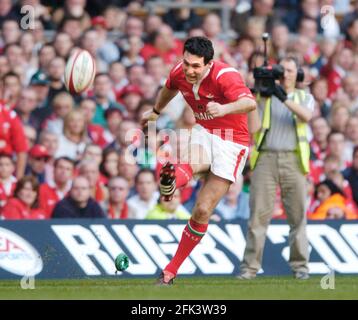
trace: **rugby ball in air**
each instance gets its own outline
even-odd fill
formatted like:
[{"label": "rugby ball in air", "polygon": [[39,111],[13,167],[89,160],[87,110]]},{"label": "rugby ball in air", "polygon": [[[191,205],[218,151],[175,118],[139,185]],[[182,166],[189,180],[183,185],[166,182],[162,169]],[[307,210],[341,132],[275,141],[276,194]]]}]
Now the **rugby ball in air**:
[{"label": "rugby ball in air", "polygon": [[92,84],[95,76],[96,70],[95,61],[91,55],[88,51],[79,49],[74,52],[67,61],[65,71],[64,77],[65,85],[68,91],[72,94],[79,94],[87,90]]}]

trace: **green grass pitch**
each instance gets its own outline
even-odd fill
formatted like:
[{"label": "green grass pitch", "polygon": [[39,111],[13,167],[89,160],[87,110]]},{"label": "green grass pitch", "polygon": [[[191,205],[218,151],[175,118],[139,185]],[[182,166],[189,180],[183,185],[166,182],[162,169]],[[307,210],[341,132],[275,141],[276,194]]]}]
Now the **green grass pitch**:
[{"label": "green grass pitch", "polygon": [[320,285],[321,276],[313,276],[308,280],[296,280],[286,276],[272,277],[262,276],[250,281],[237,279],[233,277],[179,277],[172,287],[159,287],[154,285],[154,279],[94,279],[72,280],[35,280],[35,289],[21,290],[20,280],[0,281],[0,299],[122,299],[131,300],[164,299],[173,300],[182,299],[186,300],[195,299],[224,299],[228,300],[247,299],[358,299],[358,276],[347,276],[335,275],[335,289],[322,289]]}]

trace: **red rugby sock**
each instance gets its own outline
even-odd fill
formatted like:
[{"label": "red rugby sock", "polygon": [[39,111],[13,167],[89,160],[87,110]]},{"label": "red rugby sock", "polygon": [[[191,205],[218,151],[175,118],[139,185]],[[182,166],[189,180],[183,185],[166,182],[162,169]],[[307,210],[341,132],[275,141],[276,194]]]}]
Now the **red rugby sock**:
[{"label": "red rugby sock", "polygon": [[176,186],[176,188],[179,188],[184,186],[191,180],[193,175],[193,171],[190,165],[188,164],[178,164],[176,165],[175,166]]},{"label": "red rugby sock", "polygon": [[164,270],[168,271],[175,275],[177,274],[179,268],[195,247],[200,241],[205,234],[209,224],[201,224],[196,222],[191,218],[188,223],[184,229],[181,240],[180,240],[178,248],[174,256],[170,262],[165,268]]}]

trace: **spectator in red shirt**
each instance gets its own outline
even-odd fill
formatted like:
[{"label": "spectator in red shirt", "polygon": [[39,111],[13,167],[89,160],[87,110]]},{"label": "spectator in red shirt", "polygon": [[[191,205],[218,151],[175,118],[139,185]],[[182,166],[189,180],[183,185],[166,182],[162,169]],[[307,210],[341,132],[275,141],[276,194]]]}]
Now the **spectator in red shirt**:
[{"label": "spectator in red shirt", "polygon": [[16,179],[13,175],[15,168],[14,162],[13,161],[11,155],[3,153],[1,154],[0,155],[0,207],[3,207],[6,203],[8,199],[8,198],[12,197],[16,186]]},{"label": "spectator in red shirt", "polygon": [[182,55],[183,47],[183,43],[179,40],[174,37],[173,31],[169,25],[163,24],[159,28],[153,35],[153,39],[151,43],[145,44],[140,53],[146,62],[151,56],[158,55],[163,58],[165,64],[174,65]]},{"label": "spectator in red shirt", "polygon": [[311,120],[311,125],[313,136],[313,138],[310,143],[311,151],[311,159],[315,161],[317,160],[322,161],[323,161],[326,155],[327,144],[327,139],[328,135],[330,132],[330,128],[326,119],[322,117],[317,117]]},{"label": "spectator in red shirt", "polygon": [[39,202],[40,206],[44,211],[46,219],[51,218],[53,210],[57,203],[65,197],[71,188],[75,165],[73,160],[67,157],[60,157],[55,160],[54,165],[54,178],[53,182],[44,183],[40,186],[39,195]]},{"label": "spectator in red shirt", "polygon": [[347,123],[350,117],[350,113],[348,107],[342,101],[338,100],[336,100],[333,104],[331,109],[330,116],[330,126],[332,130],[332,131],[336,131],[344,134],[347,126]]},{"label": "spectator in red shirt", "polygon": [[83,112],[85,116],[85,119],[87,126],[88,135],[93,142],[103,148],[110,142],[105,139],[104,131],[104,128],[100,125],[92,123],[92,120],[94,116],[96,108],[96,102],[92,99],[90,98],[86,98],[81,101],[79,106],[80,108]]},{"label": "spectator in red shirt", "polygon": [[110,144],[116,139],[116,138],[120,125],[124,118],[124,116],[123,111],[116,107],[111,107],[106,110],[104,115],[107,123],[107,129],[104,130],[104,136],[109,145]]},{"label": "spectator in red shirt", "polygon": [[27,141],[24,133],[24,129],[22,124],[20,120],[15,111],[11,111],[6,107],[2,101],[0,101],[0,153],[16,154],[17,161],[16,162],[16,177],[19,179],[24,175],[26,163],[28,147]]},{"label": "spectator in red shirt", "polygon": [[128,219],[128,205],[126,201],[129,191],[129,185],[126,179],[122,177],[118,176],[119,177],[112,177],[109,181],[108,185],[109,195],[109,200],[105,202],[101,205],[106,214],[108,218],[115,219]]},{"label": "spectator in red shirt", "polygon": [[104,184],[100,179],[99,165],[97,164],[95,160],[91,159],[86,159],[88,160],[83,160],[79,165],[79,175],[81,175],[87,178],[89,182],[91,190],[91,196],[98,202],[105,201],[108,197],[108,193],[107,189]]},{"label": "spectator in red shirt", "polygon": [[108,73],[110,77],[115,95],[117,95],[122,89],[122,88],[128,84],[126,69],[125,67],[121,62],[115,61],[110,64],[109,67]]},{"label": "spectator in red shirt", "polygon": [[55,155],[59,145],[59,140],[58,135],[52,132],[46,130],[42,130],[39,136],[39,144],[43,145],[47,150],[50,157],[45,166],[45,181],[48,182],[53,182],[53,176]]},{"label": "spectator in red shirt", "polygon": [[[130,84],[126,86],[125,86],[117,98],[124,104],[128,113],[127,115],[127,119],[133,120],[135,118],[135,114],[138,108],[140,103],[143,96],[143,95],[139,86]],[[108,108],[106,111],[109,110]],[[119,111],[121,111],[120,108]]]},{"label": "spectator in red shirt", "polygon": [[327,78],[328,88],[328,98],[333,99],[338,89],[341,88],[343,78],[346,76],[347,72],[351,70],[353,63],[353,55],[352,50],[346,48],[337,51],[333,58],[333,63],[325,65],[321,70],[321,74]]},{"label": "spectator in red shirt", "polygon": [[351,165],[351,160],[350,158],[346,158],[346,156],[344,152],[345,146],[345,138],[342,132],[332,131],[328,136],[327,140],[328,142],[328,153],[329,155],[333,155],[340,159],[340,165],[339,170],[343,170]]},{"label": "spectator in red shirt", "polygon": [[103,151],[102,160],[101,164],[100,165],[100,171],[103,177],[107,180],[118,176],[119,170],[118,172],[119,156],[117,152],[117,151],[111,148],[108,148]]},{"label": "spectator in red shirt", "polygon": [[2,217],[5,219],[19,220],[22,219],[44,219],[45,215],[42,209],[38,207],[38,203],[39,185],[35,177],[30,176],[26,176],[19,180],[15,189],[13,198],[9,199],[7,203],[2,210]]},{"label": "spectator in red shirt", "polygon": [[40,183],[44,183],[45,181],[45,167],[47,162],[50,158],[50,156],[46,148],[47,147],[45,147],[39,144],[35,144],[30,150],[29,155],[28,165],[26,169],[26,174],[34,176]]}]

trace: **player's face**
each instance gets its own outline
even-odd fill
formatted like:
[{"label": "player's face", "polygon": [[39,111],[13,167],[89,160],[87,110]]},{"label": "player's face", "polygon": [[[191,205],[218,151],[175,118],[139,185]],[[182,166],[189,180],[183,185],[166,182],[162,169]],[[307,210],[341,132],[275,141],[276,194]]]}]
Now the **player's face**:
[{"label": "player's face", "polygon": [[189,53],[189,52],[185,51],[184,53],[183,60],[183,69],[185,76],[186,79],[189,83],[194,84],[198,82],[204,75],[210,66],[210,63],[209,63],[205,65],[204,62],[204,57],[200,57]]}]

